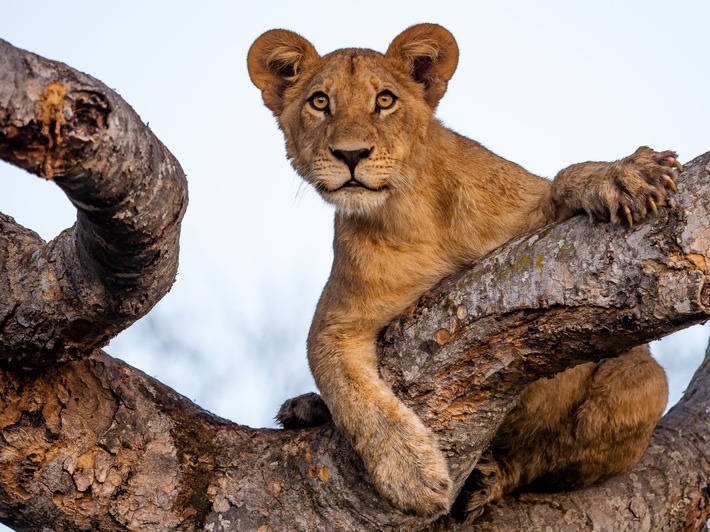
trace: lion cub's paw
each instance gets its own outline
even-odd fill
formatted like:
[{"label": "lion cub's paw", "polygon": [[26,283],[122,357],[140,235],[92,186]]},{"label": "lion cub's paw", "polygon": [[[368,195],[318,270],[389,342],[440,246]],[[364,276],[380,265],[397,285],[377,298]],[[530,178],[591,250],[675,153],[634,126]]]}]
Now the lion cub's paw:
[{"label": "lion cub's paw", "polygon": [[331,414],[327,406],[320,396],[316,393],[311,392],[286,400],[281,407],[276,417],[276,421],[285,429],[294,429],[319,426],[324,424],[332,420]]},{"label": "lion cub's paw", "polygon": [[658,208],[668,202],[669,193],[676,191],[676,179],[683,169],[675,152],[670,150],[658,152],[644,146],[639,148],[630,156],[610,164],[609,171],[600,184],[591,205],[584,209],[593,217],[609,219],[614,223],[627,223],[630,227],[636,222],[643,220],[651,213],[656,213]]},{"label": "lion cub's paw", "polygon": [[491,451],[487,450],[483,454],[468,478],[456,504],[457,510],[464,509],[458,516],[462,518],[475,519],[482,515],[486,505],[504,495],[503,477],[498,463],[493,457]]},{"label": "lion cub's paw", "polygon": [[375,455],[369,471],[374,484],[393,506],[404,512],[430,517],[442,514],[448,511],[452,501],[452,484],[445,459],[438,447],[433,436],[422,425],[420,431],[418,426],[414,432],[393,429],[386,441]]}]

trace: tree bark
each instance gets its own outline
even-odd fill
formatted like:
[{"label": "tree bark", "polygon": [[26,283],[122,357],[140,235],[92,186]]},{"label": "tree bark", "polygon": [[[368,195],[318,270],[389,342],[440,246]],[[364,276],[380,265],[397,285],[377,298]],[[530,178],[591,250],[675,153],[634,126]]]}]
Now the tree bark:
[{"label": "tree bark", "polygon": [[0,218],[0,262],[3,272],[0,305],[0,362],[34,368],[66,358],[83,357],[82,353],[106,344],[110,338],[147,313],[170,289],[177,270],[179,227],[188,201],[185,175],[176,160],[120,97],[96,80],[61,64],[24,52],[0,40],[0,158],[54,182],[63,190],[77,209],[77,223],[48,244],[7,217]]},{"label": "tree bark", "polygon": [[[433,523],[392,510],[372,489],[359,459],[333,425],[294,431],[246,428],[211,415],[160,383],[99,350],[108,339],[147,312],[169,288],[175,276],[179,227],[187,196],[184,177],[176,161],[116,94],[90,77],[0,42],[0,158],[56,181],[78,209],[77,225],[47,244],[6,216],[0,216],[0,520],[18,530],[319,530],[623,530],[697,530],[709,516],[710,428],[706,413],[710,409],[708,356],[682,401],[662,421],[642,462],[631,472],[585,490],[564,494],[527,494],[492,505],[477,523],[458,523],[448,516]],[[603,358],[709,318],[710,230],[710,152],[688,164],[674,206],[634,230],[576,219],[521,237],[439,285],[386,329],[380,343],[381,371],[393,388],[439,436],[455,482],[461,486],[517,395],[530,382],[582,362]]]}]

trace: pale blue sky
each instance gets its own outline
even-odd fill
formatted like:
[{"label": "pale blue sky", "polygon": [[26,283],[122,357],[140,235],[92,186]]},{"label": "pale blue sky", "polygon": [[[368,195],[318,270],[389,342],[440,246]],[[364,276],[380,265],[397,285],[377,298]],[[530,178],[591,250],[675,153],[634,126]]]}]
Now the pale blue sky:
[{"label": "pale blue sky", "polygon": [[[310,5],[297,2],[146,2],[48,1],[8,2],[0,2],[0,37],[17,46],[66,63],[104,81],[128,101],[181,162],[188,175],[191,200],[183,230],[180,272],[175,287],[150,315],[116,339],[108,349],[216,413],[244,424],[268,426],[281,401],[312,386],[305,359],[305,336],[319,292],[330,269],[332,213],[311,190],[303,188],[284,157],[282,137],[248,77],[244,61],[249,45],[262,32],[275,27],[291,28],[311,40],[321,53],[345,46],[365,46],[383,51],[394,36],[414,22],[438,22],[457,37],[461,52],[459,66],[437,113],[446,124],[532,171],[549,177],[573,162],[620,158],[644,143],[657,149],[675,148],[684,162],[710,149],[708,89],[710,80],[708,65],[710,1],[598,1],[404,2],[358,1],[355,7],[333,3]],[[74,211],[61,193],[51,184],[0,163],[0,209],[49,239],[74,222]],[[668,370],[675,400],[700,359],[709,333],[707,328],[695,328],[653,348]]]}]

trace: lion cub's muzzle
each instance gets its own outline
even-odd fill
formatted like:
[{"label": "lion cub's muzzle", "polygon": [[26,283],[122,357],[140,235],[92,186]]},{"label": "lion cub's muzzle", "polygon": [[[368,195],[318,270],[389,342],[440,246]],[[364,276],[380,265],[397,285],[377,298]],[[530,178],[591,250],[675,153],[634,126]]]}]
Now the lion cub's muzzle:
[{"label": "lion cub's muzzle", "polygon": [[371,191],[378,191],[385,187],[374,188],[367,185],[355,177],[355,169],[358,164],[361,161],[368,158],[372,152],[372,148],[364,148],[352,150],[343,150],[330,148],[330,151],[335,158],[345,163],[349,170],[351,178],[335,190],[339,190],[352,187],[361,187]]}]

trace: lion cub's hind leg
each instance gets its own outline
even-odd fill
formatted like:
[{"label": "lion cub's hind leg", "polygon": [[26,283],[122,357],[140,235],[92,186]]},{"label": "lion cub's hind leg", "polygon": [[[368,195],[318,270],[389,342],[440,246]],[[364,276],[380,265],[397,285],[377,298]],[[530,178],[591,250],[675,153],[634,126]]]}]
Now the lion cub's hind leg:
[{"label": "lion cub's hind leg", "polygon": [[569,490],[587,486],[603,478],[631,469],[644,453],[651,435],[666,406],[668,391],[665,373],[650,355],[647,346],[639,346],[616,358],[579,365],[549,379],[542,379],[531,384],[522,394],[518,405],[511,410],[468,481],[466,489],[470,494],[467,510],[474,514],[481,512],[483,505],[521,487],[546,491]]}]

